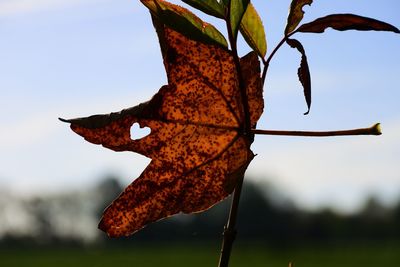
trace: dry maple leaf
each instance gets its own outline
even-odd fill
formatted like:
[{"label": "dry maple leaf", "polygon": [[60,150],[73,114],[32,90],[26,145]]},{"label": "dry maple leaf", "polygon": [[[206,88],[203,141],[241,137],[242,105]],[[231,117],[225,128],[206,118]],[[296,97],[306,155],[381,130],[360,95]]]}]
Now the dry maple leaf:
[{"label": "dry maple leaf", "polygon": [[[202,211],[211,207],[231,194],[238,180],[242,178],[247,167],[254,156],[250,148],[254,136],[245,136],[242,131],[245,118],[236,69],[231,52],[217,45],[207,44],[192,40],[156,21],[155,22],[168,78],[168,85],[163,86],[150,101],[128,109],[106,115],[100,115],[63,121],[71,123],[72,130],[84,137],[87,141],[104,146],[115,151],[133,151],[151,158],[151,162],[143,172],[105,211],[99,227],[113,237],[130,235],[150,223],[180,212],[189,213]],[[247,93],[252,127],[254,127],[263,110],[262,88],[260,76],[260,64],[256,53],[252,52],[241,59],[240,63]],[[148,127],[152,130],[149,135],[138,140],[132,140],[130,134],[131,125],[138,122],[141,127]]]}]

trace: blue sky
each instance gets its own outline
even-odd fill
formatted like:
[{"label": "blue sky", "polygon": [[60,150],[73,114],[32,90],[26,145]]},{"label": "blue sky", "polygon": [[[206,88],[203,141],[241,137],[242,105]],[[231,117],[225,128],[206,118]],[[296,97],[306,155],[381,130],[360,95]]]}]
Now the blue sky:
[{"label": "blue sky", "polygon": [[[109,173],[120,175],[126,184],[139,175],[148,162],[144,157],[130,153],[116,153],[85,142],[56,119],[111,112],[135,105],[150,98],[166,81],[157,39],[147,11],[137,0],[0,0],[0,143],[0,187],[18,194],[40,194],[85,187]],[[318,139],[258,136],[252,148],[258,154],[247,172],[253,179],[269,182],[300,205],[311,209],[329,205],[344,211],[350,211],[360,206],[367,195],[372,194],[389,203],[397,200],[400,194],[400,109],[399,104],[400,36],[392,33],[360,32],[336,32],[329,30],[322,35],[306,34],[296,36],[303,42],[308,55],[313,81],[313,105],[310,115],[302,116],[306,109],[297,75],[299,56],[296,51],[285,47],[279,51],[272,63],[265,89],[266,109],[258,127],[268,129],[324,130],[365,127],[381,121],[384,133],[381,137],[349,137]],[[400,2],[395,0],[373,1],[339,1],[317,1],[310,7],[306,7],[305,22],[330,13],[353,13],[384,20],[400,28]],[[253,1],[264,21],[270,52],[282,36],[290,1]],[[250,50],[241,43],[241,54]],[[202,16],[210,22],[215,20]]]}]

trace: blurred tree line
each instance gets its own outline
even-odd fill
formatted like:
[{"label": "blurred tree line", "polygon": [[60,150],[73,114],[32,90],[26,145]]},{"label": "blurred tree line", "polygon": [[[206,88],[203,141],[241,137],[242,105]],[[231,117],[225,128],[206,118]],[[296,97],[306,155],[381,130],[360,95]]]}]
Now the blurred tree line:
[{"label": "blurred tree line", "polygon": [[[42,245],[47,246],[64,245],[119,245],[136,244],[146,242],[203,242],[220,240],[223,227],[227,218],[230,201],[224,201],[206,212],[189,215],[181,214],[150,225],[129,238],[115,239],[110,239],[102,232],[97,229],[97,223],[101,216],[103,210],[123,189],[118,179],[114,177],[108,177],[92,189],[84,192],[73,192],[50,196],[44,196],[26,199],[17,198],[2,192],[0,199],[0,246],[33,246]],[[284,246],[308,243],[363,242],[400,242],[400,201],[396,206],[386,207],[374,198],[370,198],[360,212],[348,215],[340,214],[328,209],[313,212],[301,210],[289,201],[279,197],[278,193],[267,186],[261,186],[247,179],[243,191],[238,222],[238,242],[257,242],[275,246]]]}]

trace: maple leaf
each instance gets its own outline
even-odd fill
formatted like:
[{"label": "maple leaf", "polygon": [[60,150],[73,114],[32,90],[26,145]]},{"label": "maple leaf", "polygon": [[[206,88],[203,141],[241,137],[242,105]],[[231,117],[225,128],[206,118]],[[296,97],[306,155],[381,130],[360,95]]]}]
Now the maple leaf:
[{"label": "maple leaf", "polygon": [[[244,111],[239,85],[238,76],[231,51],[220,46],[193,40],[153,19],[159,38],[168,80],[168,85],[163,86],[151,100],[134,107],[106,115],[100,115],[63,121],[71,123],[72,130],[82,136],[88,141],[116,151],[134,151],[152,159],[142,174],[127,187],[124,191],[104,212],[99,228],[113,237],[126,236],[132,234],[150,223],[181,212],[186,213],[199,212],[209,208],[231,194],[239,179],[243,178],[244,172],[254,155],[250,149],[254,136],[244,135],[242,131],[246,112],[250,114],[252,128],[256,123],[263,111],[262,85],[260,75],[260,64],[256,53],[252,52],[242,58],[240,63],[248,99],[249,111]],[[130,129],[134,123],[139,123],[140,127],[148,127],[152,130],[149,135],[137,140],[131,140]]]}]

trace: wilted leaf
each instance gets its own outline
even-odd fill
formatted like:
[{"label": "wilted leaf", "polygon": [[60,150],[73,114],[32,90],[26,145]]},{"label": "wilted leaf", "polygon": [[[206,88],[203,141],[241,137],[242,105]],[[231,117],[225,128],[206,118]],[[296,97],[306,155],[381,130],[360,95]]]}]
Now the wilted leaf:
[{"label": "wilted leaf", "polygon": [[225,12],[223,3],[221,3],[216,0],[181,0],[184,2],[195,8],[204,12],[205,13],[218,18],[224,18],[225,16]]},{"label": "wilted leaf", "polygon": [[297,49],[302,55],[300,66],[298,70],[298,76],[304,90],[304,94],[308,109],[306,113],[304,115],[308,114],[310,110],[312,98],[311,97],[311,79],[310,74],[307,57],[303,46],[298,40],[294,39],[288,39],[287,42],[291,47]]},{"label": "wilted leaf", "polygon": [[240,26],[240,30],[244,38],[251,48],[253,48],[261,57],[265,57],[267,49],[267,44],[266,40],[264,27],[261,19],[253,5],[249,3],[246,11],[242,19]]},{"label": "wilted leaf", "polygon": [[349,30],[353,30],[368,31],[372,30],[377,31],[391,31],[396,33],[400,33],[400,30],[392,25],[375,19],[360,16],[351,14],[333,14],[325,17],[319,18],[314,21],[300,26],[298,30],[300,32],[322,33],[328,28],[330,27],[336,30],[342,31]]},{"label": "wilted leaf", "polygon": [[250,0],[236,0],[230,2],[230,23],[232,31],[234,38],[238,37],[237,36],[242,19],[250,2]]},{"label": "wilted leaf", "polygon": [[313,0],[292,0],[287,21],[287,24],[285,30],[285,35],[287,35],[296,29],[296,28],[299,24],[303,18],[304,14],[304,11],[302,10],[305,5],[311,5],[313,2]]},{"label": "wilted leaf", "polygon": [[[207,209],[228,196],[233,190],[239,178],[243,176],[246,169],[253,156],[250,146],[252,141],[252,136],[245,136],[241,131],[244,120],[244,112],[238,83],[238,76],[231,53],[220,47],[195,41],[163,25],[155,18],[155,24],[160,40],[168,81],[150,101],[120,112],[64,121],[71,123],[72,130],[84,137],[88,141],[118,151],[133,151],[151,158],[151,162],[143,172],[105,211],[99,227],[113,237],[130,235],[150,223],[180,212],[188,213],[197,212]],[[253,127],[263,111],[263,104],[259,62],[256,53],[252,52],[240,60],[247,91],[252,125]],[[130,136],[130,127],[137,122],[142,127],[149,127],[151,131],[150,135],[133,141]]]},{"label": "wilted leaf", "polygon": [[142,3],[150,10],[152,14],[169,27],[183,34],[191,39],[210,44],[216,44],[226,48],[228,47],[225,37],[213,26],[203,21],[187,9],[170,3],[163,0],[141,0]]}]

